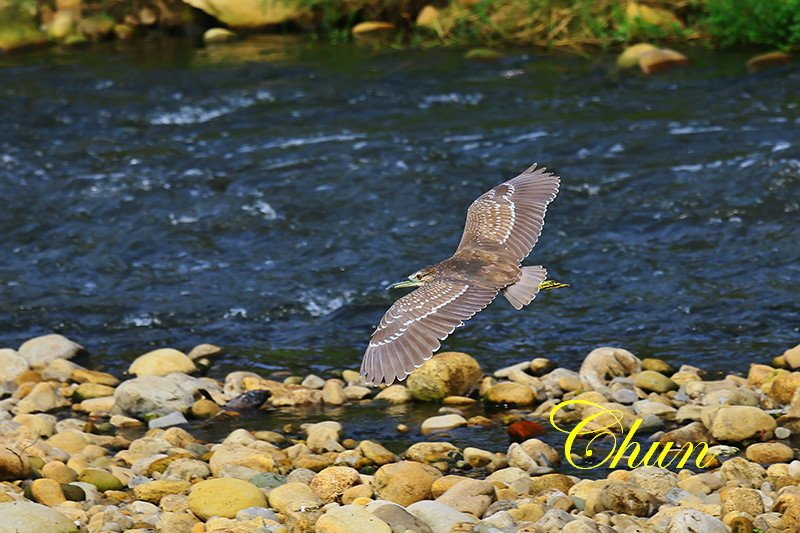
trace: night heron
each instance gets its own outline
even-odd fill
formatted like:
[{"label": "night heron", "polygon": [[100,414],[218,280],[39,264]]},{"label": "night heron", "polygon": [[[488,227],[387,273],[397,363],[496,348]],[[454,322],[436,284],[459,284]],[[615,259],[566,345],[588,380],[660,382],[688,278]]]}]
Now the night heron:
[{"label": "night heron", "polygon": [[518,310],[529,304],[540,290],[559,288],[565,284],[546,279],[547,271],[543,266],[521,266],[521,261],[528,256],[540,236],[547,206],[558,194],[559,178],[534,164],[520,175],[497,186],[476,199],[468,209],[465,227],[459,246],[453,256],[435,265],[424,268],[387,288],[419,287],[396,301],[383,317],[373,335],[363,358],[361,373],[366,381],[376,385],[404,379],[433,355],[444,339],[467,320],[490,304],[499,292]]}]

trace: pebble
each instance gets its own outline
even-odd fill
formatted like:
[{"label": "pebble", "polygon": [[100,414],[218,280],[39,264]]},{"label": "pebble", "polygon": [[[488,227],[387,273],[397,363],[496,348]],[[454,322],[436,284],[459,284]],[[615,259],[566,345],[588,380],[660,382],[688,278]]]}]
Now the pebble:
[{"label": "pebble", "polygon": [[502,382],[490,388],[486,395],[486,401],[495,404],[502,404],[516,406],[524,406],[532,404],[534,400],[534,394],[530,387],[512,382]]},{"label": "pebble", "polygon": [[746,450],[746,455],[747,459],[753,462],[762,464],[789,463],[794,459],[794,452],[790,447],[781,443],[773,442],[771,443],[756,443],[749,446]]},{"label": "pebble", "polygon": [[435,480],[442,476],[438,470],[428,465],[412,461],[401,461],[399,462],[385,465],[376,471],[373,483],[374,491],[380,498],[406,506],[419,501],[432,498],[431,486]]},{"label": "pebble", "polygon": [[24,372],[29,371],[29,365],[27,360],[14,350],[10,349],[0,349],[0,382],[7,381],[14,381]]},{"label": "pebble", "polygon": [[777,426],[775,420],[769,415],[757,407],[745,406],[723,406],[717,412],[710,427],[713,438],[722,441],[739,442],[750,439],[758,439],[769,436]]},{"label": "pebble", "polygon": [[664,393],[678,388],[678,385],[674,381],[660,373],[650,370],[645,370],[634,376],[634,384],[638,387],[646,391],[651,392]]},{"label": "pebble", "polygon": [[[457,525],[466,524],[474,524],[478,522],[477,518],[468,514],[459,511],[447,505],[434,501],[419,501],[407,507],[407,511],[429,526],[432,533],[451,533]],[[472,528],[462,531],[470,531]]]},{"label": "pebble", "polygon": [[428,418],[421,424],[421,432],[424,434],[445,431],[467,425],[467,421],[463,416],[456,414],[448,414],[446,415],[436,416]]},{"label": "pebble", "polygon": [[357,470],[349,467],[337,466],[333,466],[320,471],[313,479],[310,484],[312,491],[326,503],[335,501],[340,502],[345,491],[350,488],[361,483],[360,475]]},{"label": "pebble", "polygon": [[375,400],[380,400],[385,401],[391,404],[403,404],[411,402],[413,399],[408,389],[402,385],[396,384],[388,387],[376,395]]},{"label": "pebble", "polygon": [[0,533],[78,533],[78,527],[64,515],[43,505],[26,502],[9,502],[0,504]]},{"label": "pebble", "polygon": [[183,353],[175,349],[169,348],[162,348],[147,353],[138,357],[129,367],[128,372],[138,377],[149,376],[166,376],[172,373],[185,373],[189,374],[195,372],[197,369],[193,360]]},{"label": "pebble", "polygon": [[222,478],[201,481],[194,485],[189,493],[188,502],[189,510],[204,521],[213,516],[217,516],[225,518],[235,518],[240,511],[253,507],[266,507],[267,501],[263,491],[254,485],[242,480],[231,478]]},{"label": "pebble", "polygon": [[329,510],[316,522],[315,529],[315,533],[349,533],[356,532],[383,533],[392,533],[392,529],[389,525],[361,506],[355,505],[344,505],[344,506],[333,508]]},{"label": "pebble", "polygon": [[19,347],[18,352],[28,363],[32,368],[41,368],[58,359],[70,359],[83,351],[83,347],[61,335],[55,334],[50,334],[30,339],[25,342]]}]

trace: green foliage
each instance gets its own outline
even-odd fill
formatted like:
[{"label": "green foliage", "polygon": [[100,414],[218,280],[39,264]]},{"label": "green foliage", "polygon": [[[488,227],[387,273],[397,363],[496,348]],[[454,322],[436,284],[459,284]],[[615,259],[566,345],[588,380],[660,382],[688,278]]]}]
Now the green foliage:
[{"label": "green foliage", "polygon": [[707,14],[704,22],[712,38],[722,46],[751,46],[787,49],[800,47],[800,0],[708,0],[705,9]]}]

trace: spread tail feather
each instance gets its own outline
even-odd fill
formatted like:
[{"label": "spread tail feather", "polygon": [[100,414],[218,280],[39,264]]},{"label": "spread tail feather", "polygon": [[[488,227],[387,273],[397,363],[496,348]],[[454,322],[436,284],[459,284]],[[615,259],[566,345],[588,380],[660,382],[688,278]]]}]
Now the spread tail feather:
[{"label": "spread tail feather", "polygon": [[541,266],[524,266],[518,281],[502,290],[503,294],[515,309],[519,310],[532,301],[540,289],[540,285],[545,281],[547,273],[546,269]]}]

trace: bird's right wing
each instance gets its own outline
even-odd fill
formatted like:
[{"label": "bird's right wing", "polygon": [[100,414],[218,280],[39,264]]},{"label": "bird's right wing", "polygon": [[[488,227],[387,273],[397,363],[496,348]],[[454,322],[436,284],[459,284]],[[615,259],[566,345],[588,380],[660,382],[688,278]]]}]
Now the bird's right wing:
[{"label": "bird's right wing", "polygon": [[372,336],[361,366],[361,373],[366,381],[377,385],[384,381],[389,384],[396,380],[402,380],[440,348],[440,342],[468,319],[491,303],[497,295],[497,290],[469,285],[463,281],[443,279],[434,279],[396,301],[384,316]]},{"label": "bird's right wing", "polygon": [[548,172],[543,168],[537,169],[535,164],[520,175],[493,188],[475,200],[468,210],[464,232],[458,250],[473,247],[479,248],[489,246],[506,250],[509,259],[518,264],[529,254],[540,236],[547,206],[557,195],[560,181],[559,177]]}]

